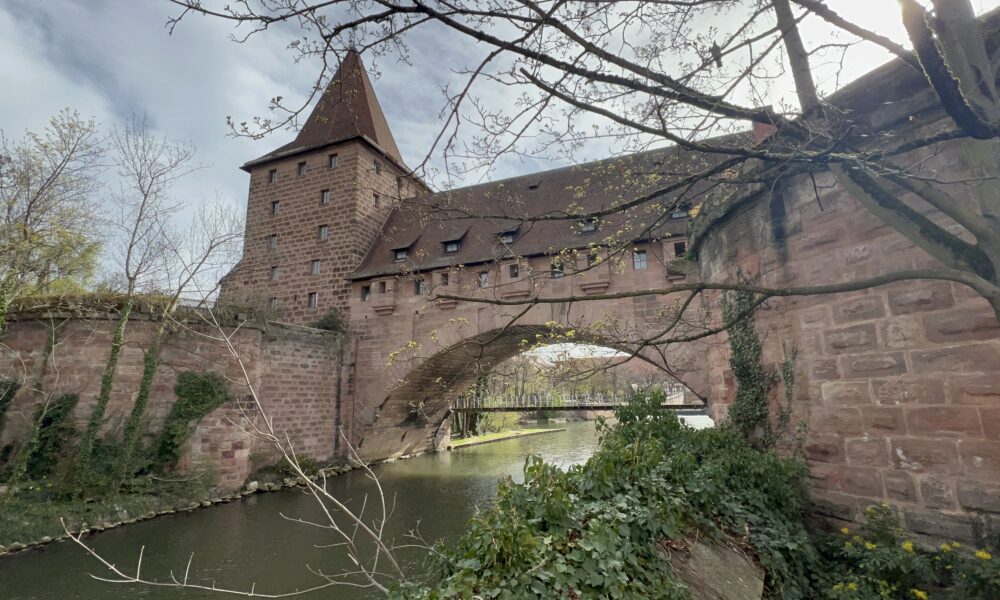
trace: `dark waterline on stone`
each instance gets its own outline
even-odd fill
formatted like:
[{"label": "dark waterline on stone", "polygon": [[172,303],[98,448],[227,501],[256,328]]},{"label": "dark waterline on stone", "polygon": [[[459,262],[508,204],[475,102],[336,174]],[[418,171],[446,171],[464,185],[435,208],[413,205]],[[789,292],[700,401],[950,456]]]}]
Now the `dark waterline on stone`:
[{"label": "dark waterline on stone", "polygon": [[[190,553],[195,553],[190,580],[203,584],[248,590],[252,581],[260,593],[276,593],[311,587],[321,582],[307,567],[334,574],[350,567],[341,549],[316,547],[336,541],[329,533],[283,519],[282,514],[290,518],[320,519],[314,499],[298,491],[281,491],[190,513],[168,516],[88,537],[88,542],[112,562],[133,573],[140,547],[145,546],[143,576],[168,581],[171,568],[181,578]],[[585,461],[598,445],[593,422],[566,424],[567,431],[514,439],[380,465],[376,470],[390,504],[396,499],[386,536],[400,543],[412,543],[402,537],[416,525],[425,539],[452,541],[460,535],[468,518],[493,500],[499,477],[509,475],[520,482],[525,456],[538,453],[548,461],[564,467]],[[0,559],[0,600],[99,600],[120,598],[181,599],[224,597],[200,591],[104,583],[92,579],[88,574],[106,575],[99,564],[72,543],[60,542],[20,555]],[[331,490],[357,507],[375,487],[363,474],[355,471],[332,479]],[[344,600],[373,597],[372,592],[338,586],[305,597]],[[420,556],[411,551],[401,555],[415,570]],[[376,497],[368,496],[368,514],[373,517]]]}]

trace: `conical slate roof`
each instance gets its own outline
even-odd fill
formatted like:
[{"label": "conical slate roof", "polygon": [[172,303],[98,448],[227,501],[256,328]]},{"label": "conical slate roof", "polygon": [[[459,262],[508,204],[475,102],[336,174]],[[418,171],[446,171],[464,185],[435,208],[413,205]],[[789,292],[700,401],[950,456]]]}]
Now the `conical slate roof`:
[{"label": "conical slate roof", "polygon": [[360,56],[351,49],[345,56],[337,71],[295,139],[291,142],[259,158],[245,163],[244,168],[351,139],[362,138],[376,146],[399,164],[403,162]]}]

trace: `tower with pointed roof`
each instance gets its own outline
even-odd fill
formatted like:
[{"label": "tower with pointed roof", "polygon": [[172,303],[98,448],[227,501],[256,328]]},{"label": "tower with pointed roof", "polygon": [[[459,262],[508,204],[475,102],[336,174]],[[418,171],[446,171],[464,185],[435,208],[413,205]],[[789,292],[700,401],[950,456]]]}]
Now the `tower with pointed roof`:
[{"label": "tower with pointed roof", "polygon": [[223,280],[221,296],[225,300],[266,308],[278,321],[312,324],[333,309],[348,315],[350,286],[347,277],[359,265],[398,200],[416,193],[424,186],[408,174],[359,54],[350,50],[293,141],[240,167],[250,175],[243,258]]}]

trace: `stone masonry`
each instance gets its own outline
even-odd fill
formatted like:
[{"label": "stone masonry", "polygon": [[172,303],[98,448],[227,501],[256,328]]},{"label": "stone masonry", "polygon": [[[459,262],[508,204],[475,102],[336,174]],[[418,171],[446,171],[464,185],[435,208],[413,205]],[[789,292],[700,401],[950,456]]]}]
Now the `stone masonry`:
[{"label": "stone masonry", "polygon": [[[300,455],[320,460],[333,459],[335,452],[342,335],[289,325],[245,323],[234,336],[234,344],[267,413],[280,436],[288,433]],[[22,440],[32,425],[39,404],[53,396],[76,392],[81,398],[72,416],[80,429],[85,426],[98,392],[117,318],[117,313],[63,314],[48,312],[31,315],[20,314],[8,324],[0,357],[0,376],[23,384],[8,412],[0,447]],[[217,409],[199,422],[182,454],[181,470],[208,468],[223,489],[238,489],[253,470],[276,461],[275,448],[249,433],[247,417],[260,423],[260,415],[251,398],[239,363],[218,338],[218,332],[195,321],[170,336],[162,351],[162,363],[155,377],[143,429],[150,439],[157,434],[175,399],[173,388],[178,374],[187,371],[213,371],[227,376],[236,401]],[[102,434],[118,430],[131,410],[143,370],[143,354],[158,324],[140,311],[130,319]],[[49,323],[58,322],[70,317],[59,329],[57,340],[43,374],[41,361]],[[41,394],[31,392],[40,383]]]}]

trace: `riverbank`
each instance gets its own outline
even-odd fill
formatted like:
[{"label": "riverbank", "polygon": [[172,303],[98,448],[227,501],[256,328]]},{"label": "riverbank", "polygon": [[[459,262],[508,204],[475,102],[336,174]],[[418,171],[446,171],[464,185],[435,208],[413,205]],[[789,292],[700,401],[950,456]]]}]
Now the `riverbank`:
[{"label": "riverbank", "polygon": [[482,435],[456,440],[449,444],[448,449],[451,450],[469,447],[521,437],[550,433],[555,433],[565,431],[565,428],[545,428],[543,429],[531,429],[511,430],[489,433]]},{"label": "riverbank", "polygon": [[[289,517],[321,523],[326,517],[314,498],[294,488],[248,495],[234,501],[149,519],[85,536],[87,543],[116,564],[134,569],[143,548],[142,572],[147,577],[163,581],[190,568],[189,580],[207,585],[248,590],[254,582],[258,593],[275,594],[313,586],[321,580],[305,566],[322,564],[327,571],[342,572],[355,569],[330,530],[289,521]],[[503,443],[481,445],[454,452],[437,452],[388,461],[374,468],[386,499],[395,499],[385,535],[389,539],[403,540],[416,529],[429,542],[455,543],[465,532],[468,520],[493,503],[500,480],[524,481],[525,456],[537,456],[566,468],[587,461],[599,441],[592,423],[568,423],[564,432],[520,437]],[[0,558],[0,596],[5,600],[104,600],[114,597],[142,598],[146,600],[206,600],[205,592],[120,584],[112,585],[92,579],[90,575],[109,575],[95,560],[71,542],[63,540]],[[329,492],[359,510],[367,499],[370,512],[379,493],[374,481],[361,468],[327,478]],[[372,600],[377,595],[361,588],[345,587],[331,592],[339,600]],[[401,558],[411,565],[425,557],[419,549],[407,549]],[[270,484],[284,485],[281,478]],[[268,482],[259,479],[261,489]]]},{"label": "riverbank", "polygon": [[[161,484],[150,489],[84,501],[50,497],[44,485],[20,491],[15,495],[0,495],[0,557],[70,538],[67,529],[73,534],[97,533],[169,515],[180,514],[231,502],[258,494],[299,487],[305,484],[299,478],[278,475],[282,469],[270,469],[258,473],[256,478],[237,491],[222,493],[211,487],[192,487],[191,482],[178,482]],[[347,473],[357,468],[351,465],[332,465],[318,469],[313,476],[328,478]],[[388,462],[416,457],[419,453],[381,461]]]}]

